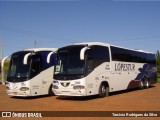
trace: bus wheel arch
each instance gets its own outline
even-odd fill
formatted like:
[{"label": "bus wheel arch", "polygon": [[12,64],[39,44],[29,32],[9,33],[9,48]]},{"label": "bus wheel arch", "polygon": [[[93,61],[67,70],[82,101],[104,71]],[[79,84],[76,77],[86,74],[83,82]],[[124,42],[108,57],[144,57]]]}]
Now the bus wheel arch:
[{"label": "bus wheel arch", "polygon": [[109,86],[108,82],[105,81],[101,83],[99,89],[99,97],[102,98],[108,96],[109,96]]}]

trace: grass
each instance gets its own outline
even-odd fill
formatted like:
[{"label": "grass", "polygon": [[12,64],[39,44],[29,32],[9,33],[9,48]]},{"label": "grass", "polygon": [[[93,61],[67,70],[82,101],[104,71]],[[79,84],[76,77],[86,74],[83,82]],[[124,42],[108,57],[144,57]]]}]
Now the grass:
[{"label": "grass", "polygon": [[157,82],[160,83],[160,71],[157,71]]},{"label": "grass", "polygon": [[0,83],[2,82],[1,79],[2,81],[1,76],[1,72],[0,75]]},{"label": "grass", "polygon": [[159,84],[160,82],[160,78],[158,76],[157,81]]}]

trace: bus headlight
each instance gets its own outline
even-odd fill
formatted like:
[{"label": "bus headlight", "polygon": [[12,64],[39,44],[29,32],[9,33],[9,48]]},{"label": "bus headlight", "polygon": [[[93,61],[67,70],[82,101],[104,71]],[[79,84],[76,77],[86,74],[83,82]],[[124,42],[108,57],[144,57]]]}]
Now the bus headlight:
[{"label": "bus headlight", "polygon": [[10,90],[10,85],[7,81],[6,84],[6,90]]},{"label": "bus headlight", "polygon": [[59,85],[59,82],[55,80],[53,81],[53,85]]},{"label": "bus headlight", "polygon": [[22,87],[21,86],[20,91],[28,91],[30,89],[27,87]]},{"label": "bus headlight", "polygon": [[74,89],[76,90],[77,89],[84,89],[86,87],[82,85],[77,85],[72,88]]},{"label": "bus headlight", "polygon": [[10,90],[10,87],[6,86],[6,90]]}]

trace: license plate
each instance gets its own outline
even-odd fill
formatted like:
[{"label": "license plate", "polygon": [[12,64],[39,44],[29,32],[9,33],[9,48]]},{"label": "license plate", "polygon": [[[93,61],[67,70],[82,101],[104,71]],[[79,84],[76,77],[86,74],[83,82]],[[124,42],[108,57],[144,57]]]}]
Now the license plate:
[{"label": "license plate", "polygon": [[11,92],[15,95],[17,95],[17,92]]}]

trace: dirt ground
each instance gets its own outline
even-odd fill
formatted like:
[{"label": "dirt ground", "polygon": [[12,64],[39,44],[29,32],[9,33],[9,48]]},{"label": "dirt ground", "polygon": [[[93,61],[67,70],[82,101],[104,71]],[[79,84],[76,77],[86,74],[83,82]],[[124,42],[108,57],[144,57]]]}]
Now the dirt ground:
[{"label": "dirt ground", "polygon": [[[136,111],[134,112],[141,111],[159,111],[160,114],[160,83],[155,83],[151,88],[142,90],[134,89],[136,90],[123,91],[119,92],[111,93],[109,97],[101,98],[96,97],[98,96],[84,97],[69,97],[47,96],[33,97],[27,98],[11,97],[6,94],[5,87],[4,85],[0,84],[0,111],[40,111],[71,111],[81,111],[87,113],[87,111],[117,111],[121,112],[126,111]],[[98,116],[100,117],[43,117],[42,119],[46,120],[49,119],[53,119],[60,120],[58,119],[69,120],[74,120],[72,119],[81,120],[92,120],[97,119],[95,120],[104,119],[114,120],[117,119],[126,120],[130,119],[135,120],[139,119],[146,120],[152,119],[153,120],[160,120],[160,117],[107,117],[102,117]],[[19,119],[17,120],[25,119],[29,119],[27,118],[10,118],[13,119]],[[2,118],[1,116],[0,120],[3,119],[10,119],[8,118]],[[94,112],[90,114],[96,114],[96,112]],[[35,118],[28,118],[31,119],[37,119]]]}]

